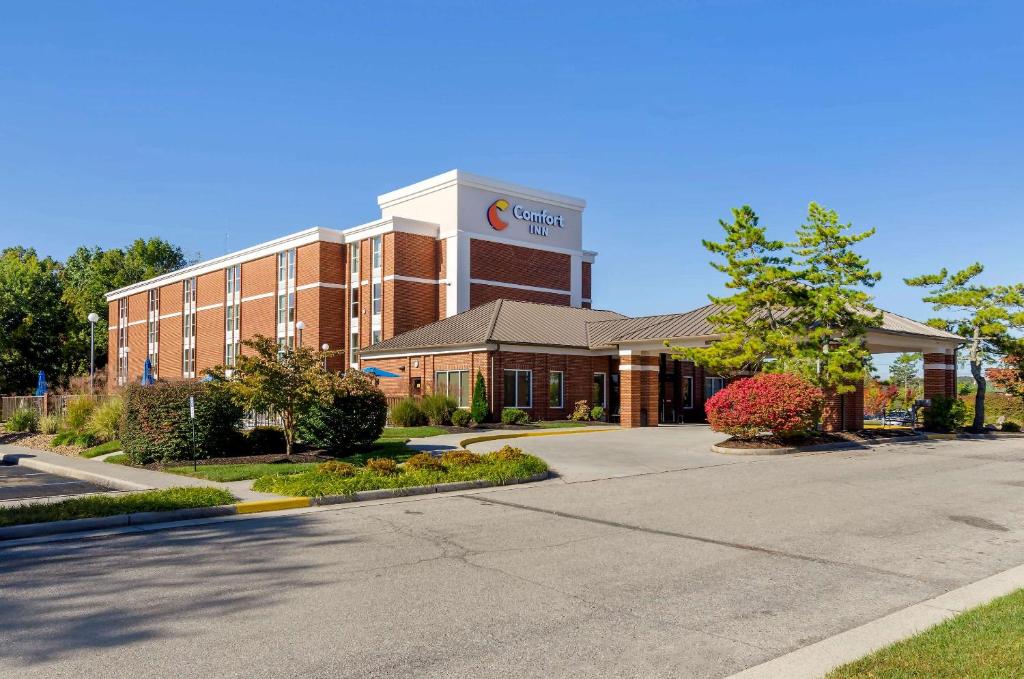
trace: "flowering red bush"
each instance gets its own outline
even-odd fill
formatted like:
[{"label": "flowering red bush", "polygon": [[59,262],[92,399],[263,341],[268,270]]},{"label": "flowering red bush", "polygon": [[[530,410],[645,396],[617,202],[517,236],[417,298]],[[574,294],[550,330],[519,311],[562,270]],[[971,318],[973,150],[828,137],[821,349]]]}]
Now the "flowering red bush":
[{"label": "flowering red bush", "polygon": [[706,413],[712,429],[741,438],[752,438],[766,430],[779,437],[792,437],[813,429],[821,415],[824,404],[824,397],[821,390],[796,375],[763,373],[750,378],[741,379],[730,384],[710,398],[706,404]]}]

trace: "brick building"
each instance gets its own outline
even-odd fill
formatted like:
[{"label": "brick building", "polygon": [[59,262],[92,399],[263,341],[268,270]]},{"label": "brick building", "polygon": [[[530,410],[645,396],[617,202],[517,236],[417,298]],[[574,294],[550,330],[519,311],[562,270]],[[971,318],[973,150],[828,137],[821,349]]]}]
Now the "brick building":
[{"label": "brick building", "polygon": [[[671,358],[666,346],[700,346],[716,337],[708,321],[713,305],[682,314],[635,318],[591,308],[592,266],[597,253],[582,249],[583,200],[454,171],[379,196],[380,219],[343,230],[315,227],[108,293],[110,332],[109,386],[139,379],[148,356],[156,376],[165,380],[194,379],[210,367],[233,364],[244,340],[258,334],[276,338],[283,350],[298,343],[337,351],[328,364],[331,369],[378,367],[399,376],[380,380],[383,390],[392,395],[446,392],[466,406],[477,371],[484,376],[492,410],[518,406],[543,419],[568,417],[576,400],[602,404],[611,418],[628,427],[703,420],[705,399],[724,385],[723,379]],[[956,336],[886,312],[883,325],[867,334],[872,352],[924,351],[926,396],[954,393]],[[863,392],[830,397],[824,422],[831,429],[860,428],[863,414]]]}]

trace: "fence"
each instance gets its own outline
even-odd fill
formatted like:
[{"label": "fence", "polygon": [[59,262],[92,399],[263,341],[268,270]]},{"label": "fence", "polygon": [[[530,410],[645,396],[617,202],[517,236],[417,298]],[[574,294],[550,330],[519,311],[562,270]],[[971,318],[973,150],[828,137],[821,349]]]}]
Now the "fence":
[{"label": "fence", "polygon": [[[0,397],[0,422],[6,422],[14,412],[23,409],[34,409],[40,416],[49,415],[63,415],[69,402],[81,396],[73,394],[48,394],[44,396],[6,396]],[[105,395],[97,395],[92,397],[97,403],[101,403],[110,397]]]}]

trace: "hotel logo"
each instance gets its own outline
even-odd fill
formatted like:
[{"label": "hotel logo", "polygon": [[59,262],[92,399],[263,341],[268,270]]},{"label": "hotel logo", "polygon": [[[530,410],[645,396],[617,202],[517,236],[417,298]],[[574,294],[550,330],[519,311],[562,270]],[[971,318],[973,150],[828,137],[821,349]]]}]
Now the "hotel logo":
[{"label": "hotel logo", "polygon": [[500,213],[509,208],[509,202],[504,199],[497,199],[487,210],[487,218],[489,223],[492,228],[499,231],[503,230],[509,226],[507,222],[501,219]]},{"label": "hotel logo", "polygon": [[[538,211],[527,209],[518,204],[512,207],[512,215],[515,219],[526,222],[530,234],[545,236],[549,236],[549,227],[565,228],[563,216],[550,213],[545,209]],[[502,219],[501,214],[509,209],[510,203],[504,199],[498,199],[488,207],[486,212],[488,221],[493,230],[502,231],[509,226],[508,222]]]}]

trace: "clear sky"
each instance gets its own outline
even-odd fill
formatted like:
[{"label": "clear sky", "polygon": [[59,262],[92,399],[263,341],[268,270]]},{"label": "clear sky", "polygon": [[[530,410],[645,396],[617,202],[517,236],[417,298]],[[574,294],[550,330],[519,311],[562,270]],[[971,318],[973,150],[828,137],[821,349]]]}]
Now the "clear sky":
[{"label": "clear sky", "polygon": [[981,260],[991,282],[1023,279],[1024,228],[1018,207],[1024,194],[1024,7],[1020,2],[794,2],[560,3],[128,2],[6,3],[0,28],[0,247],[21,243],[61,258],[82,243],[118,246],[138,236],[160,235],[205,258],[314,225],[344,228],[377,218],[376,195],[453,168],[587,198],[584,245],[599,251],[594,280],[594,305],[635,314],[689,310],[720,286],[699,240],[718,237],[717,221],[737,205],[750,203],[777,237],[788,237],[814,199],[860,227],[878,227],[864,249],[885,278],[875,291],[881,307],[923,319],[929,312],[902,277]]}]

